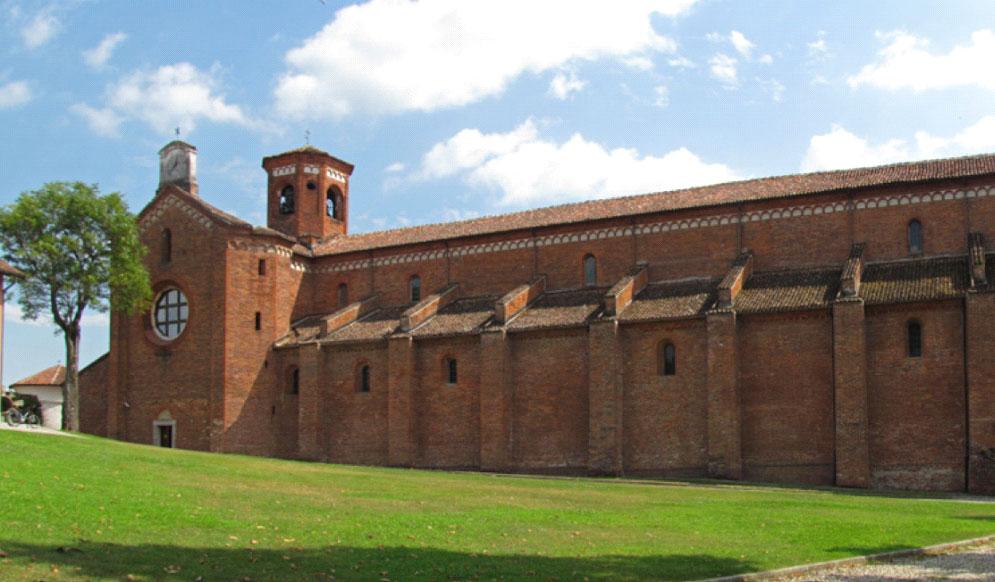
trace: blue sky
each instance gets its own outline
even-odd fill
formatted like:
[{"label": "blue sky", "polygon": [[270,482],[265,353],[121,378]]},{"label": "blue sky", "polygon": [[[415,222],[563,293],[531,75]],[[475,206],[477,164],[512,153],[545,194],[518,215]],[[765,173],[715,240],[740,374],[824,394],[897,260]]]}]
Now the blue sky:
[{"label": "blue sky", "polygon": [[[52,180],[83,180],[123,194],[135,213],[151,200],[157,183],[157,151],[180,128],[184,139],[198,146],[201,195],[209,202],[256,224],[265,219],[265,180],[260,158],[302,145],[309,131],[311,143],[357,165],[351,181],[351,229],[356,232],[445,221],[593,198],[662,190],[734,179],[995,151],[995,6],[989,0],[837,2],[698,0],[555,1],[377,0],[356,4],[326,0],[173,2],[0,0],[0,205]],[[5,385],[63,359],[62,340],[46,322],[21,322],[15,302],[7,304]],[[107,316],[91,312],[83,329],[82,365],[107,351]]]}]

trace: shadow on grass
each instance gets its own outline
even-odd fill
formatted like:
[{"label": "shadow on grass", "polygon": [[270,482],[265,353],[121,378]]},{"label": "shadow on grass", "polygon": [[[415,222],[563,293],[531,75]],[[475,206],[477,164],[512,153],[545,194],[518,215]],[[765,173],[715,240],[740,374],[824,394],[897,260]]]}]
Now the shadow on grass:
[{"label": "shadow on grass", "polygon": [[2,568],[16,579],[38,579],[39,575],[48,575],[54,565],[59,569],[60,578],[135,580],[183,579],[188,580],[284,580],[332,578],[350,580],[515,580],[535,577],[541,580],[674,580],[697,579],[756,570],[748,561],[705,555],[550,557],[519,555],[497,556],[461,553],[434,548],[402,547],[367,548],[336,546],[303,549],[193,548],[165,545],[124,545],[83,541],[71,547],[63,547],[2,541],[0,547],[6,554]]}]

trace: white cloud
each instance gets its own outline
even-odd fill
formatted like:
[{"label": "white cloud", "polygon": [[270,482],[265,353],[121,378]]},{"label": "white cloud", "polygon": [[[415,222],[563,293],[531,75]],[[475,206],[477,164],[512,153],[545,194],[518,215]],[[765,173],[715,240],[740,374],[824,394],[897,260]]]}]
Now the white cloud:
[{"label": "white cloud", "polygon": [[548,94],[553,97],[560,100],[565,100],[573,93],[583,90],[586,86],[587,82],[579,79],[573,70],[568,72],[561,72],[557,73],[550,83]]},{"label": "white cloud", "polygon": [[24,104],[28,102],[34,97],[30,85],[25,81],[11,81],[0,86],[0,109],[7,109],[16,107]]},{"label": "white cloud", "polygon": [[821,58],[827,55],[829,51],[828,44],[825,38],[825,31],[820,31],[815,41],[807,43],[808,53],[811,58]]},{"label": "white cloud", "polygon": [[779,103],[783,101],[783,97],[786,89],[785,85],[776,79],[772,79],[768,82],[761,82],[769,92],[773,101]]},{"label": "white cloud", "polygon": [[387,166],[384,170],[385,173],[396,173],[403,172],[407,166],[403,163],[399,162],[395,162]]},{"label": "white cloud", "polygon": [[758,57],[757,61],[762,64],[769,65],[773,63],[773,59],[772,55],[768,54],[764,54]]},{"label": "white cloud", "polygon": [[464,129],[446,141],[435,145],[424,157],[418,178],[423,179],[459,175],[469,185],[498,192],[500,196],[498,203],[507,206],[524,206],[667,190],[737,179],[736,173],[724,164],[708,164],[683,147],[660,156],[644,155],[633,149],[619,148],[611,150],[576,133],[562,144],[542,138],[531,119],[511,131],[506,133],[485,134],[476,129]]},{"label": "white cloud", "polygon": [[473,3],[462,0],[371,0],[365,3],[342,8],[322,30],[286,54],[287,69],[279,80],[275,92],[277,110],[292,118],[337,118],[356,112],[379,114],[434,110],[466,105],[499,94],[519,75],[560,69],[573,62],[611,58],[630,59],[658,52],[675,52],[675,41],[656,32],[651,23],[652,14],[675,16],[687,11],[697,0],[630,0],[606,10],[600,2],[568,0],[508,0],[498,3]]},{"label": "white cloud", "polygon": [[108,108],[96,109],[84,103],[76,103],[69,107],[71,111],[82,118],[94,133],[106,137],[120,137],[119,126],[125,120],[112,109]]},{"label": "white cloud", "polygon": [[851,87],[866,85],[890,90],[907,89],[922,91],[960,86],[977,86],[995,91],[995,69],[992,65],[995,60],[995,34],[989,28],[973,32],[969,44],[958,45],[945,54],[929,52],[929,40],[901,31],[878,35],[879,39],[890,42],[879,53],[879,61],[865,66],[855,75],[848,78],[848,82]]},{"label": "white cloud", "polygon": [[106,35],[96,47],[83,51],[82,55],[85,63],[90,67],[96,69],[102,68],[110,58],[117,46],[128,37],[123,31]]},{"label": "white cloud", "polygon": [[264,127],[263,123],[249,118],[238,105],[229,104],[220,92],[220,83],[216,78],[218,67],[214,67],[209,71],[202,71],[190,63],[178,63],[160,67],[153,71],[137,71],[108,86],[106,92],[105,107],[98,109],[85,104],[78,104],[72,107],[73,111],[84,118],[96,132],[106,136],[115,134],[119,125],[126,120],[137,120],[145,122],[156,131],[164,135],[171,134],[176,126],[186,133],[192,132],[200,121],[204,120],[216,123],[229,123],[250,127]]},{"label": "white cloud", "polygon": [[711,75],[717,80],[727,85],[731,86],[737,84],[737,59],[724,54],[718,53],[710,59],[709,63]]},{"label": "white cloud", "polygon": [[744,57],[749,58],[751,55],[752,51],[755,47],[755,44],[749,40],[740,31],[732,30],[729,36],[730,41],[737,52]]},{"label": "white cloud", "polygon": [[669,97],[669,89],[665,86],[662,85],[654,87],[654,105],[661,108],[665,108],[669,106],[670,102]]},{"label": "white cloud", "polygon": [[61,22],[47,9],[40,12],[25,25],[21,29],[21,35],[24,45],[29,49],[35,49],[49,42],[61,29]]},{"label": "white cloud", "polygon": [[687,58],[682,56],[674,58],[668,60],[668,64],[673,67],[678,68],[686,69],[687,68],[693,68],[696,66],[694,62]]},{"label": "white cloud", "polygon": [[893,138],[876,144],[865,138],[856,135],[835,123],[829,133],[813,136],[801,166],[803,171],[826,170],[870,166],[897,162],[989,152],[995,149],[995,116],[989,115],[948,137],[936,136],[922,130],[915,133],[913,143],[903,139]]}]

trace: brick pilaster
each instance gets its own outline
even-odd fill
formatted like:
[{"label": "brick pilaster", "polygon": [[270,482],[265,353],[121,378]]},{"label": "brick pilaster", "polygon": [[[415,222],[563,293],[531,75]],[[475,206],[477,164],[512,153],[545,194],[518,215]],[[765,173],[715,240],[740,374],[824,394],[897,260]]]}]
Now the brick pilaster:
[{"label": "brick pilaster", "polygon": [[481,469],[487,471],[506,471],[512,468],[512,442],[513,437],[512,414],[514,400],[510,344],[504,329],[492,329],[484,331],[481,336],[480,421],[480,457]]},{"label": "brick pilaster", "polygon": [[836,486],[868,488],[871,484],[868,433],[868,405],[865,318],[864,301],[857,297],[848,297],[835,302],[832,307],[833,327],[834,396],[835,424],[835,482]]},{"label": "brick pilaster", "polygon": [[741,479],[742,473],[741,424],[741,403],[738,378],[738,356],[736,330],[736,313],[731,309],[720,309],[707,313],[707,326],[708,446],[708,473],[711,478]]},{"label": "brick pilaster", "polygon": [[394,466],[410,466],[414,464],[415,449],[412,412],[412,394],[414,379],[414,346],[412,336],[405,334],[389,337],[388,347],[388,464]]},{"label": "brick pilaster", "polygon": [[618,335],[618,323],[613,318],[592,322],[589,332],[589,376],[588,380],[589,398],[589,444],[588,467],[591,474],[606,475],[620,475],[623,470],[622,444],[623,400],[622,355]]},{"label": "brick pilaster", "polygon": [[995,292],[971,291],[966,296],[966,364],[968,395],[968,491],[975,493],[995,494],[995,352],[992,348],[995,342]]},{"label": "brick pilaster", "polygon": [[322,356],[319,344],[312,344],[299,347],[298,380],[298,456],[303,459],[314,460],[319,460],[323,457],[321,433],[321,405],[322,399],[320,394],[321,362]]}]

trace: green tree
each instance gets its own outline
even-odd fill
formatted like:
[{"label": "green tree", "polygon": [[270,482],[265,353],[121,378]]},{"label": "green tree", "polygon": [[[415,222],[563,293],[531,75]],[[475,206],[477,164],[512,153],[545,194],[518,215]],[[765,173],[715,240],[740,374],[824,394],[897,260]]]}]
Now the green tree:
[{"label": "green tree", "polygon": [[139,238],[136,221],[118,192],[100,196],[99,187],[78,182],[52,182],[35,191],[22,193],[14,204],[0,209],[0,245],[5,260],[28,275],[15,294],[26,318],[35,319],[47,312],[64,335],[67,373],[64,386],[63,427],[71,431],[79,431],[78,359],[82,316],[88,307],[104,313],[112,306],[115,310],[133,313],[147,307],[151,296],[149,277],[142,260],[146,251]]}]

